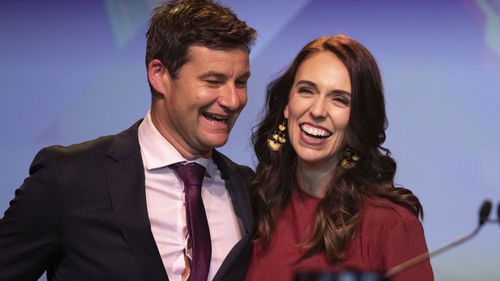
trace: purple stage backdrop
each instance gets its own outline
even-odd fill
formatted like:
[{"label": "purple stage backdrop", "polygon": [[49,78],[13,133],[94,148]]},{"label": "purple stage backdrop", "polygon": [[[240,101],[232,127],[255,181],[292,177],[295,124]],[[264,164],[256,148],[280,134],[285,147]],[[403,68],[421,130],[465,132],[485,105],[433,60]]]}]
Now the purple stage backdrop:
[{"label": "purple stage backdrop", "polygon": [[[258,41],[251,54],[252,75],[249,85],[249,101],[234,129],[229,142],[222,150],[238,162],[256,166],[249,140],[251,128],[260,120],[266,84],[290,62],[302,45],[319,36],[343,33],[358,39],[371,50],[379,62],[385,85],[389,123],[387,145],[398,163],[397,183],[411,188],[421,199],[426,213],[424,224],[429,248],[433,249],[476,228],[478,207],[485,198],[500,202],[500,20],[500,0],[347,1],[303,0],[251,1],[222,0],[259,32]],[[37,1],[1,0],[0,5],[0,95],[1,141],[0,212],[6,209],[16,189],[27,175],[28,167],[37,150],[51,144],[69,144],[121,131],[146,114],[150,100],[144,62],[146,26],[151,9],[158,4],[157,0],[111,0],[71,1],[59,0]],[[475,239],[432,260],[437,281],[498,280],[500,253],[500,226],[487,224]]]}]

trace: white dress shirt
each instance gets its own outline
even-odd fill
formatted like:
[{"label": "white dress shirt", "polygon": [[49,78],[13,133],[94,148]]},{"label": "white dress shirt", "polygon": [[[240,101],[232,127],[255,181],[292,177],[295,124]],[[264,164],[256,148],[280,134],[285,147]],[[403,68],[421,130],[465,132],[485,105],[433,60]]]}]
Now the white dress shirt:
[{"label": "white dress shirt", "polygon": [[[184,253],[187,243],[187,231],[183,181],[168,165],[187,161],[159,132],[152,122],[150,112],[148,112],[142,123],[139,125],[138,134],[142,157],[144,165],[147,208],[153,236],[162,259],[164,267],[170,281],[180,281],[182,273],[186,267]],[[230,196],[225,187],[225,181],[220,177],[220,172],[212,159],[199,158],[193,161],[204,166],[208,172],[204,179],[202,189],[202,197],[210,230],[212,249],[212,254],[208,280],[212,280],[227,255],[232,248],[242,237],[242,228],[239,221],[234,212]]]}]

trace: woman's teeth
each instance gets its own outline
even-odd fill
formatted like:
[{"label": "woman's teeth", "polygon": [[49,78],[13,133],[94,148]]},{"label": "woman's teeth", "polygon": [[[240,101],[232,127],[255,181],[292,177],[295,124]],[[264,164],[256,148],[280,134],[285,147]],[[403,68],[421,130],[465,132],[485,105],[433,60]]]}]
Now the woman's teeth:
[{"label": "woman's teeth", "polygon": [[312,137],[321,138],[326,138],[332,135],[332,133],[326,130],[311,126],[306,124],[302,124],[300,127],[303,132],[308,135]]}]

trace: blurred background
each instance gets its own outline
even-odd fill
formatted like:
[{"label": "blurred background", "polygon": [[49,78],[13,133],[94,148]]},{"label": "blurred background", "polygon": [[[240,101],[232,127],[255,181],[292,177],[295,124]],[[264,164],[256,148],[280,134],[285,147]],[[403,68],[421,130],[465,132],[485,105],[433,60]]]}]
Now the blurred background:
[{"label": "blurred background", "polygon": [[[355,38],[367,47],[378,60],[385,86],[389,124],[386,142],[398,164],[397,183],[413,190],[423,203],[425,212],[424,226],[429,249],[434,249],[473,230],[477,226],[479,205],[488,197],[496,204],[500,199],[500,0],[440,0],[400,1],[396,0],[358,1],[295,0],[253,1],[221,0],[260,33],[251,55],[252,76],[248,88],[249,103],[241,115],[226,146],[221,150],[238,162],[254,167],[256,163],[250,143],[251,130],[261,118],[266,84],[288,65],[302,46],[316,37],[342,33]],[[1,0],[0,5],[0,96],[0,133],[0,212],[2,216],[16,189],[27,175],[30,162],[40,148],[53,144],[66,145],[121,131],[145,115],[150,103],[150,96],[144,64],[145,34],[151,10],[160,0],[104,0],[76,1],[58,0],[36,1]],[[500,280],[500,226],[488,223],[473,240],[432,259],[436,281]]]}]

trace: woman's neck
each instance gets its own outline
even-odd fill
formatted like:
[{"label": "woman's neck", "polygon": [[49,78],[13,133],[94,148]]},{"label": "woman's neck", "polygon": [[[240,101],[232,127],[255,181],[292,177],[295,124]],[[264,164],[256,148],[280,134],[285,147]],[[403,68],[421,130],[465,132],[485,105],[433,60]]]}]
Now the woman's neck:
[{"label": "woman's neck", "polygon": [[297,171],[296,169],[298,185],[301,189],[312,196],[322,198],[326,192],[333,175],[336,164],[329,163],[328,165],[322,165],[312,164],[305,162],[299,161],[297,164]]}]

